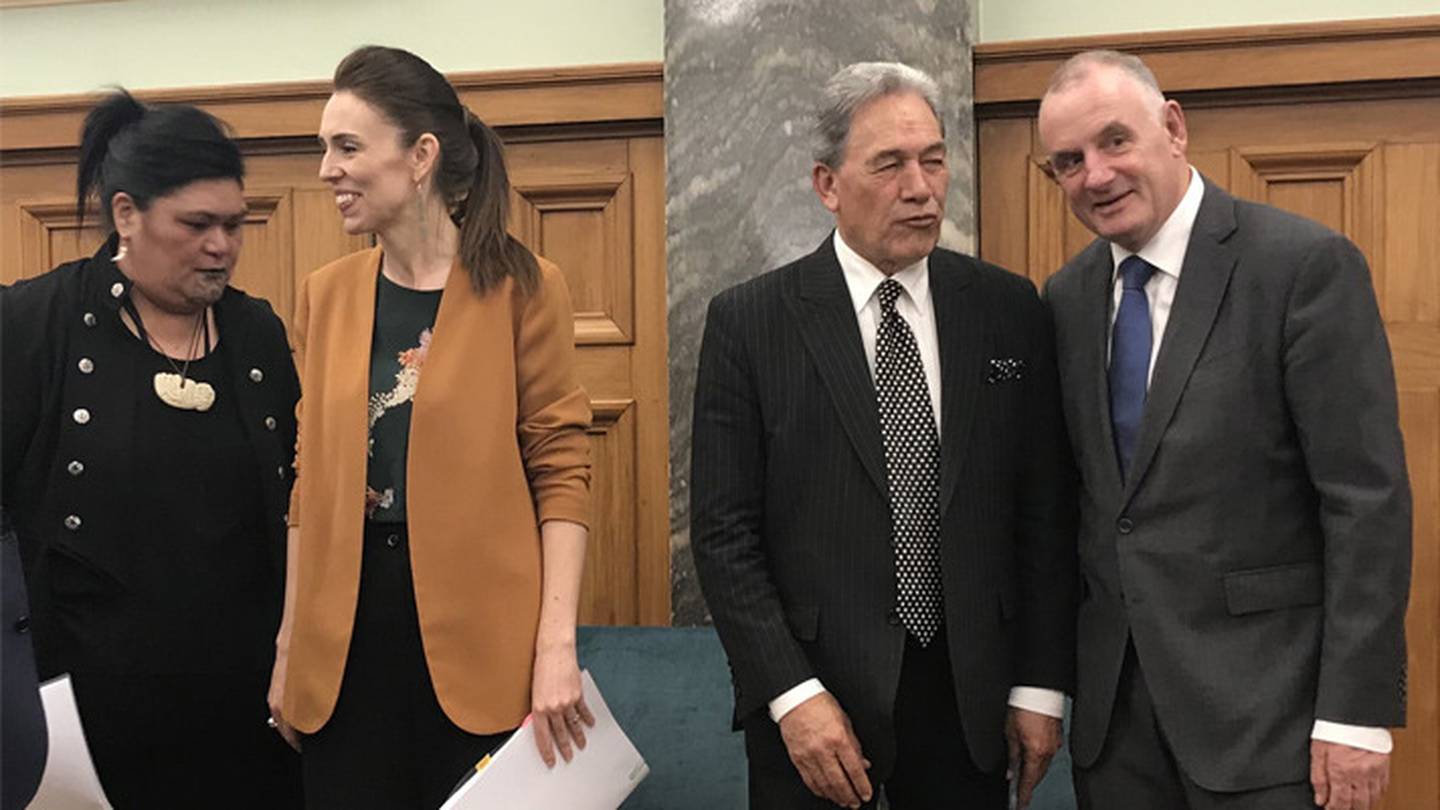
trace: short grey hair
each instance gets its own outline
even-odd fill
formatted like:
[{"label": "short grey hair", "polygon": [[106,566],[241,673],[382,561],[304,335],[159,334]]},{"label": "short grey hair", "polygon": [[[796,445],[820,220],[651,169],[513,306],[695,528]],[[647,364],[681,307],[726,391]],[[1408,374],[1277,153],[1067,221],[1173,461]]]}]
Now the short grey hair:
[{"label": "short grey hair", "polygon": [[939,89],[935,80],[923,71],[898,62],[861,62],[848,65],[832,75],[823,88],[820,107],[816,116],[814,157],[817,162],[833,169],[838,167],[842,160],[855,112],[867,103],[878,98],[894,94],[912,92],[920,95],[935,115],[943,138],[945,129],[943,117],[940,112]]},{"label": "short grey hair", "polygon": [[1164,102],[1164,95],[1154,75],[1141,59],[1134,55],[1113,50],[1098,49],[1077,53],[1060,66],[1052,76],[1044,94],[1048,97],[1087,77],[1095,67],[1106,67],[1119,69],[1140,85],[1142,89],[1156,101],[1157,106]]}]

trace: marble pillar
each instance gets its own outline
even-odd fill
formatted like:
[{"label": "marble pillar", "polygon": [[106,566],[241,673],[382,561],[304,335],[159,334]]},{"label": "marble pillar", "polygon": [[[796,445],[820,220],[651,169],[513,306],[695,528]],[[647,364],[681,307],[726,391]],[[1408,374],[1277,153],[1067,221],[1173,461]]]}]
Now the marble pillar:
[{"label": "marble pillar", "polygon": [[690,435],[695,369],[707,303],[718,291],[811,252],[830,232],[833,222],[810,188],[811,128],[821,86],[838,68],[856,61],[901,61],[928,72],[940,85],[952,172],[941,244],[970,253],[975,244],[973,87],[971,49],[976,29],[975,0],[895,0],[881,4],[828,0],[665,0],[665,104],[668,196],[667,221],[670,415],[670,496],[673,611],[676,625],[704,623],[709,618],[696,581],[689,546],[689,495]]}]

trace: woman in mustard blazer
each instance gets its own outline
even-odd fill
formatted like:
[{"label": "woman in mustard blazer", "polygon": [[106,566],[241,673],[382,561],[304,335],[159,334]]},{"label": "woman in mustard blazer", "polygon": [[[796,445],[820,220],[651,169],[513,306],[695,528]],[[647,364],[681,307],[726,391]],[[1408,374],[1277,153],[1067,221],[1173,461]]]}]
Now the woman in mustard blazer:
[{"label": "woman in mustard blazer", "polygon": [[464,773],[532,713],[542,757],[569,759],[593,720],[582,698],[575,646],[577,604],[586,543],[589,488],[588,399],[574,377],[572,311],[561,274],[505,233],[508,181],[497,136],[466,110],[445,78],[413,53],[367,46],[352,53],[338,66],[319,132],[325,149],[319,176],[331,186],[347,233],[376,233],[379,247],[342,258],[312,273],[302,285],[293,336],[302,383],[286,599],[269,702],[277,729],[301,749],[308,808],[436,808]]}]

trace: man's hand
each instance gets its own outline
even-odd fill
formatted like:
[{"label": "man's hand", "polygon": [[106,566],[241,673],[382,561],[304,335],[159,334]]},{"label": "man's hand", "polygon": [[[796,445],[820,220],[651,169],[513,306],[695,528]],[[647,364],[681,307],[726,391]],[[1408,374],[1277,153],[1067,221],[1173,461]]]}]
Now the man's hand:
[{"label": "man's hand", "polygon": [[816,795],[846,808],[857,808],[872,798],[873,792],[866,771],[871,765],[864,757],[858,740],[854,734],[847,716],[830,693],[824,692],[807,700],[783,716],[779,722],[780,731],[791,759],[806,785]]},{"label": "man's hand", "polygon": [[1377,806],[1388,786],[1390,759],[1389,755],[1320,740],[1311,740],[1311,782],[1315,792],[1314,804],[1327,810],[1369,810]]},{"label": "man's hand", "polygon": [[1016,810],[1024,810],[1030,803],[1034,789],[1039,784],[1061,744],[1062,720],[1028,710],[1011,707],[1008,712],[1006,731],[1009,755],[1009,766],[1006,778],[1016,784]]}]

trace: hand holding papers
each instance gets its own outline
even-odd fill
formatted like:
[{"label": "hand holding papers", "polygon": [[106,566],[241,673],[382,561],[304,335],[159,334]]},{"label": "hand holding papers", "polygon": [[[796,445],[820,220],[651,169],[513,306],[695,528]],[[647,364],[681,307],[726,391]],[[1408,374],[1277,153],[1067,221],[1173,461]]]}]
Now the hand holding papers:
[{"label": "hand holding papers", "polygon": [[648,773],[648,766],[614,719],[587,670],[582,673],[583,696],[595,719],[595,726],[584,729],[588,745],[569,762],[559,761],[553,768],[546,766],[538,751],[532,725],[524,725],[471,777],[443,804],[440,810],[472,810],[501,807],[511,810],[548,810],[561,807],[571,810],[616,810]]},{"label": "hand holding papers", "polygon": [[49,734],[49,752],[39,789],[28,806],[28,810],[112,810],[104,794],[86,742],[69,676],[65,675],[43,684],[40,689]]}]

